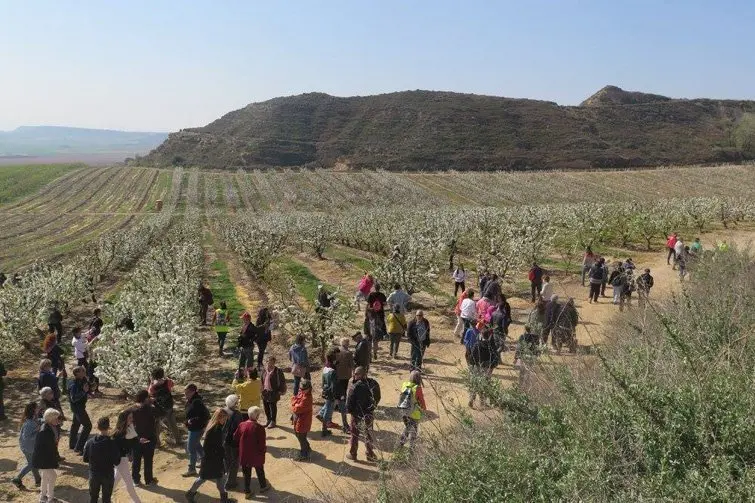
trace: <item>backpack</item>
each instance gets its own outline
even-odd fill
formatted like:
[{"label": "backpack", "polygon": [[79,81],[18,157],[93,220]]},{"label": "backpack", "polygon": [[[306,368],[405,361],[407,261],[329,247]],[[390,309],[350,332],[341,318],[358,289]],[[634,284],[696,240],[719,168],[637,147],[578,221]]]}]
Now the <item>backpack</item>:
[{"label": "backpack", "polygon": [[402,391],[399,397],[397,408],[403,410],[407,415],[413,411],[415,399],[414,394],[414,388],[410,386],[406,386]]},{"label": "backpack", "polygon": [[380,300],[376,300],[372,302],[371,306],[371,310],[376,313],[379,313],[383,308],[383,304]]},{"label": "backpack", "polygon": [[379,383],[375,379],[367,377],[366,381],[371,393],[373,398],[375,407],[378,405],[381,399],[381,392]]},{"label": "backpack", "polygon": [[174,405],[174,400],[172,395],[168,388],[166,383],[164,383],[156,388],[155,397],[155,404],[157,413],[161,416],[165,415],[168,411],[172,409]]},{"label": "backpack", "polygon": [[219,326],[226,326],[228,319],[227,312],[223,310],[217,310],[216,313],[217,314],[217,318],[216,325]]}]

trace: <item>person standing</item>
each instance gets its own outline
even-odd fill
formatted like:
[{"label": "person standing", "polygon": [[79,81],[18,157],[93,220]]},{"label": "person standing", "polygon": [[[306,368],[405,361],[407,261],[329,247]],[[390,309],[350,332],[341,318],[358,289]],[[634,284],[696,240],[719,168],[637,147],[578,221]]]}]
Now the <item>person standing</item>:
[{"label": "person standing", "polygon": [[581,281],[583,288],[585,285],[585,278],[592,268],[596,261],[596,256],[592,251],[590,246],[587,246],[585,252],[583,256],[582,270],[581,275]]},{"label": "person standing", "polygon": [[221,301],[219,308],[215,309],[212,319],[213,328],[216,333],[218,342],[219,356],[223,358],[224,354],[223,352],[229,328],[229,318],[230,314],[228,311],[226,301]]},{"label": "person standing", "polygon": [[654,286],[654,279],[649,268],[644,269],[644,273],[637,278],[638,298],[638,303],[640,307],[643,307],[647,302],[651,288]]},{"label": "person standing", "polygon": [[404,336],[407,326],[406,318],[401,312],[400,307],[397,305],[393,307],[393,311],[388,315],[387,322],[387,328],[390,340],[390,358],[396,358],[398,355],[398,351],[400,340]]},{"label": "person standing", "polygon": [[689,247],[685,246],[681,252],[677,253],[677,263],[679,267],[679,273],[680,281],[683,281],[687,273],[687,268],[689,260]]},{"label": "person standing", "polygon": [[357,313],[361,310],[360,301],[362,300],[366,300],[371,291],[374,284],[374,277],[370,274],[366,273],[359,281],[354,301]]},{"label": "person standing", "polygon": [[531,298],[533,303],[536,301],[542,288],[542,280],[544,273],[543,269],[535,262],[528,272],[528,278],[530,282],[531,286]]},{"label": "person standing", "polygon": [[413,452],[418,434],[418,427],[423,413],[426,409],[422,386],[421,373],[415,370],[410,373],[409,380],[402,384],[401,396],[399,408],[402,412],[402,416],[405,427],[398,444],[403,447],[408,440],[410,448]]},{"label": "person standing", "polygon": [[[677,237],[674,247],[675,265],[680,259],[684,252],[686,248],[685,244],[681,237]],[[672,269],[676,269],[673,266]]]},{"label": "person standing", "polygon": [[295,342],[290,348],[289,353],[289,359],[292,364],[291,372],[294,377],[293,392],[293,397],[298,394],[300,384],[302,379],[310,379],[308,352],[306,348],[304,335],[298,335]]},{"label": "person standing", "polygon": [[178,427],[174,407],[173,389],[175,385],[172,379],[166,377],[163,369],[159,367],[153,370],[151,374],[151,381],[148,388],[149,396],[153,401],[155,414],[159,417],[156,424],[156,441],[155,448],[160,448],[161,445],[160,436],[163,421],[173,437],[173,445],[177,446],[181,444],[181,433]]},{"label": "person standing", "polygon": [[389,295],[386,300],[386,301],[392,312],[397,305],[399,307],[401,314],[406,314],[408,310],[409,303],[411,300],[411,296],[402,289],[399,283],[394,284],[394,289]]},{"label": "person standing", "polygon": [[[258,312],[256,323],[256,342],[258,350],[257,361],[257,368],[262,370],[267,345],[272,340],[273,317],[269,307],[262,307]],[[249,363],[247,366],[251,366]]]},{"label": "person standing", "polygon": [[703,253],[703,247],[701,243],[700,238],[695,238],[693,242],[690,246],[690,254],[695,257],[701,257]]},{"label": "person standing", "polygon": [[205,433],[203,445],[203,457],[199,475],[185,495],[186,498],[189,503],[194,503],[199,488],[205,482],[209,480],[214,481],[219,492],[221,503],[228,503],[235,500],[229,500],[224,481],[225,476],[224,459],[224,451],[223,447],[224,441],[223,429],[228,420],[228,416],[226,412],[223,408],[218,408],[212,416]]},{"label": "person standing", "polygon": [[108,417],[98,418],[97,427],[99,434],[88,440],[84,447],[83,454],[83,461],[89,465],[89,485],[90,503],[98,503],[100,493],[102,493],[102,503],[111,503],[114,484],[115,469],[120,463],[120,451],[117,444],[108,434],[110,427],[110,421]]},{"label": "person standing", "polygon": [[466,298],[461,302],[460,309],[460,315],[463,325],[461,338],[463,343],[463,336],[470,327],[476,324],[477,314],[476,303],[474,299],[475,292],[471,289],[466,291]]},{"label": "person standing", "polygon": [[61,341],[63,333],[63,328],[62,324],[63,318],[62,314],[57,306],[52,306],[49,310],[48,323],[48,327],[51,333],[54,333],[56,336],[56,340],[59,345]]},{"label": "person standing", "polygon": [[67,373],[63,356],[63,351],[57,341],[55,334],[53,333],[47,335],[43,343],[43,350],[51,364],[51,371],[55,373],[61,380],[61,387],[55,391],[56,399],[59,399],[60,393],[66,394],[68,392]]},{"label": "person standing", "polygon": [[623,306],[626,295],[625,289],[628,289],[627,276],[622,266],[619,266],[612,274],[610,282],[613,288],[613,305],[619,305],[620,311],[623,311]]},{"label": "person standing", "polygon": [[[239,398],[239,403],[238,407],[244,417],[249,407],[255,406],[259,407],[261,405],[262,387],[258,378],[259,374],[256,368],[246,368],[243,373],[240,369],[235,373],[234,378],[231,384],[231,388]],[[243,417],[243,421],[249,418]]]},{"label": "person standing", "polygon": [[199,314],[200,320],[200,324],[205,327],[207,323],[207,316],[209,308],[214,302],[213,295],[210,289],[203,284],[200,284],[198,291],[198,301],[200,305],[200,310]]},{"label": "person standing", "polygon": [[355,343],[354,356],[354,367],[363,367],[368,368],[371,362],[371,358],[370,345],[369,341],[365,338],[361,332],[356,332],[352,337]]},{"label": "person standing", "polygon": [[487,271],[485,272],[479,276],[479,279],[478,284],[480,293],[482,294],[485,290],[487,284],[490,280],[491,279],[490,275]]},{"label": "person standing", "polygon": [[239,463],[241,467],[244,479],[245,497],[248,501],[254,497],[251,488],[251,472],[254,467],[260,484],[260,493],[267,492],[270,488],[270,484],[266,479],[264,469],[266,450],[266,436],[264,427],[259,424],[258,419],[261,412],[260,407],[250,407],[247,412],[249,419],[241,423],[237,429],[234,438],[239,446]]},{"label": "person standing", "polygon": [[238,342],[240,352],[238,368],[241,369],[254,366],[254,347],[257,337],[257,329],[251,320],[251,315],[249,312],[245,312],[240,316],[243,321]]},{"label": "person standing", "polygon": [[418,310],[414,318],[409,324],[407,330],[408,339],[411,345],[411,368],[414,370],[421,370],[425,351],[430,344],[430,326],[429,321],[425,319],[423,310]]},{"label": "person standing", "polygon": [[385,307],[387,300],[385,294],[381,292],[381,286],[376,282],[374,286],[374,291],[369,294],[367,298],[367,307],[365,313],[364,332],[371,341],[373,356],[373,360],[377,360],[377,356],[379,341],[384,339],[386,334]]},{"label": "person standing", "polygon": [[549,299],[553,295],[554,291],[554,285],[550,281],[550,275],[543,275],[543,282],[542,286],[540,290],[540,294],[539,299]]},{"label": "person standing", "polygon": [[228,395],[225,400],[225,406],[224,410],[228,418],[223,427],[223,448],[224,452],[225,468],[227,475],[225,482],[225,490],[228,491],[237,488],[237,478],[239,467],[239,457],[238,444],[234,439],[234,435],[238,427],[244,419],[238,408],[240,399],[238,395]]},{"label": "person standing", "polygon": [[104,323],[101,317],[101,308],[96,308],[93,312],[93,316],[90,320],[89,325],[89,336],[93,339],[88,342],[92,342],[92,340],[100,335]]},{"label": "person standing", "polygon": [[668,252],[667,259],[667,265],[671,265],[671,259],[673,258],[675,263],[676,258],[675,251],[675,247],[677,240],[678,234],[675,232],[668,236],[666,244]]},{"label": "person standing", "polygon": [[324,404],[321,408],[316,416],[322,423],[322,437],[327,437],[332,435],[330,428],[338,428],[339,426],[332,422],[332,418],[335,404],[337,387],[337,373],[336,369],[338,352],[334,351],[329,351],[326,355],[326,361],[322,373],[322,397],[324,400]]},{"label": "person standing", "polygon": [[156,416],[155,410],[147,390],[143,389],[138,392],[135,397],[135,406],[131,411],[135,430],[139,439],[133,446],[132,478],[135,485],[140,485],[140,475],[142,460],[144,463],[144,479],[146,484],[150,486],[155,485],[159,482],[153,475],[153,462],[155,447],[157,443]]},{"label": "person standing", "polygon": [[58,441],[58,428],[60,416],[60,412],[56,409],[50,408],[43,412],[43,424],[35,439],[34,448],[32,458],[32,467],[40,472],[40,502],[50,502],[59,501],[54,498],[54,490],[57,477],[56,469],[59,467],[59,462],[60,458],[57,445]]},{"label": "person standing", "polygon": [[[78,366],[73,369],[73,374],[74,378],[69,385],[69,401],[73,418],[69,436],[69,448],[78,454],[83,456],[83,450],[92,428],[92,424],[86,409],[89,387],[85,367]],[[79,433],[79,427],[81,427],[81,431]]]},{"label": "person standing", "polygon": [[295,461],[308,461],[311,453],[311,447],[307,439],[307,435],[311,429],[313,410],[312,386],[310,380],[306,379],[301,382],[301,388],[297,395],[291,396],[291,405],[294,431],[300,446],[300,452]]},{"label": "person standing", "polygon": [[461,316],[461,306],[463,302],[467,296],[467,290],[463,290],[458,297],[454,310],[457,320],[453,333],[455,337],[459,337],[463,338],[464,322]]},{"label": "person standing", "polygon": [[366,459],[373,462],[379,460],[374,452],[373,443],[373,428],[375,404],[372,392],[366,379],[367,372],[365,368],[358,367],[354,370],[353,385],[348,395],[347,402],[347,409],[352,418],[350,425],[350,446],[349,459],[356,461],[357,459],[358,446],[360,435],[364,435],[364,441],[366,448]]},{"label": "person standing", "polygon": [[336,408],[340,411],[342,420],[342,428],[344,433],[349,433],[346,406],[346,398],[350,379],[353,373],[355,357],[349,347],[349,339],[345,337],[340,339],[340,346],[336,355],[335,367],[336,373],[336,386],[334,391],[336,402]]},{"label": "person standing", "polygon": [[485,298],[489,298],[493,304],[500,302],[502,291],[499,279],[497,274],[493,274],[491,278],[487,283],[484,290],[481,290],[481,294]]},{"label": "person standing", "polygon": [[[469,357],[468,361],[470,373],[473,377],[483,378],[486,379],[490,377],[494,369],[500,362],[500,357],[498,352],[492,339],[490,330],[484,330],[481,334],[480,340],[474,345],[469,353]],[[474,408],[474,402],[476,395],[474,388],[470,392],[470,396],[468,404],[470,408]]]},{"label": "person standing", "polygon": [[186,399],[185,408],[185,422],[188,432],[186,447],[186,451],[189,456],[189,460],[188,471],[181,475],[184,477],[193,477],[197,476],[196,467],[197,459],[204,457],[204,452],[201,443],[201,436],[210,418],[210,414],[201,397],[195,384],[188,384],[183,392]]},{"label": "person standing", "polygon": [[25,406],[19,436],[19,447],[27,463],[11,481],[12,484],[20,490],[26,490],[23,481],[24,476],[30,472],[32,472],[35,482],[35,486],[39,487],[41,483],[40,475],[37,469],[33,468],[33,462],[32,462],[36,438],[39,432],[40,426],[37,416],[37,402],[30,402]]},{"label": "person standing", "polygon": [[267,420],[265,427],[271,429],[276,428],[277,412],[277,405],[281,397],[286,391],[286,381],[282,370],[276,366],[276,358],[272,354],[267,357],[265,369],[263,375],[263,384],[262,395],[264,408]]},{"label": "person standing", "polygon": [[452,278],[454,282],[454,297],[456,297],[459,291],[463,292],[466,288],[467,273],[461,263],[454,271],[452,275]]},{"label": "person standing", "polygon": [[118,464],[115,468],[115,472],[113,484],[113,490],[115,490],[119,480],[123,480],[127,492],[130,498],[132,503],[142,503],[135,489],[134,482],[130,472],[130,468],[129,464],[132,459],[137,444],[140,440],[136,432],[132,410],[127,409],[121,412],[118,416],[113,437],[118,449],[120,458]]},{"label": "person standing", "polygon": [[601,287],[603,279],[603,270],[601,262],[595,262],[589,271],[589,282],[590,286],[589,293],[589,303],[598,302]]}]

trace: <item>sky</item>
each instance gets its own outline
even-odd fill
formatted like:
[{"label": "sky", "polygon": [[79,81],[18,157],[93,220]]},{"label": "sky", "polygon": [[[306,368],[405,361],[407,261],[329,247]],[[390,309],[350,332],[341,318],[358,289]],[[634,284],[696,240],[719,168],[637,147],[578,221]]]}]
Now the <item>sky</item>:
[{"label": "sky", "polygon": [[606,84],[682,98],[708,97],[755,100],[755,0],[519,0],[430,0],[105,0],[0,0],[0,131],[23,125],[56,125],[150,131],[170,131],[204,125],[232,110],[274,97],[317,91],[339,96],[366,95],[413,89],[441,90],[547,100],[574,106]]}]

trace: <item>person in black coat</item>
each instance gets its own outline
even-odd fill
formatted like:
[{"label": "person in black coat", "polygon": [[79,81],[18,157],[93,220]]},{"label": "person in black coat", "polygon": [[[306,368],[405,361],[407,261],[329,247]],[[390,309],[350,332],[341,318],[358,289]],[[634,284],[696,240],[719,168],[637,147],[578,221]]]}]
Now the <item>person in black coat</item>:
[{"label": "person in black coat", "polygon": [[423,310],[418,310],[413,320],[408,324],[407,331],[407,338],[411,345],[411,366],[412,370],[421,370],[425,350],[430,344],[430,326],[429,321],[425,319]]},{"label": "person in black coat", "polygon": [[[87,412],[86,407],[89,390],[89,386],[85,367],[78,366],[73,369],[74,380],[69,384],[69,401],[73,417],[69,438],[69,448],[79,454],[83,454],[84,445],[88,439],[92,428],[92,424]],[[78,431],[81,425],[81,432]]]},{"label": "person in black coat", "polygon": [[370,343],[360,332],[356,332],[352,337],[356,344],[354,351],[354,367],[361,367],[368,368],[371,362]]},{"label": "person in black coat", "polygon": [[244,419],[238,408],[240,397],[234,394],[226,397],[225,404],[226,404],[225,411],[228,417],[223,427],[225,459],[225,464],[227,475],[225,486],[226,490],[236,489],[237,485],[237,477],[239,466],[239,449],[238,442],[234,439],[234,435],[239,426]]},{"label": "person in black coat", "polygon": [[207,427],[203,445],[204,453],[200,470],[199,476],[194,482],[189,490],[186,494],[186,499],[190,502],[194,502],[198,490],[201,485],[208,480],[214,480],[221,496],[221,503],[228,503],[234,500],[228,499],[228,494],[224,486],[225,465],[224,462],[224,436],[223,431],[225,423],[228,421],[229,417],[225,409],[219,408],[215,412]]},{"label": "person in black coat", "polygon": [[353,383],[347,398],[347,410],[352,417],[350,425],[350,451],[348,457],[356,462],[360,432],[364,433],[364,440],[366,448],[366,457],[368,461],[377,461],[377,457],[374,452],[373,435],[374,411],[376,407],[374,396],[367,380],[367,369],[358,366],[354,371],[353,378]]},{"label": "person in black coat", "polygon": [[40,501],[53,501],[54,497],[54,488],[57,474],[55,470],[59,467],[59,455],[57,446],[58,438],[58,426],[60,415],[60,411],[49,407],[43,414],[44,423],[39,432],[35,440],[34,451],[32,457],[32,466],[39,471],[41,477],[40,494]]},{"label": "person in black coat", "polygon": [[189,456],[189,463],[188,470],[182,475],[185,477],[192,477],[197,475],[196,468],[197,458],[204,458],[204,452],[200,441],[202,433],[207,425],[210,416],[209,412],[197,390],[197,386],[193,384],[189,384],[185,389],[184,393],[187,400],[185,406],[186,426],[188,430],[186,449]]},{"label": "person in black coat", "polygon": [[144,463],[144,480],[147,485],[156,485],[158,481],[153,474],[153,460],[157,438],[156,421],[157,417],[154,406],[147,390],[143,389],[138,392],[135,397],[135,407],[131,409],[133,417],[133,422],[139,441],[133,444],[133,453],[132,478],[135,484],[139,485],[142,460]]},{"label": "person in black coat", "polygon": [[[469,352],[467,360],[469,367],[470,374],[488,378],[492,373],[493,369],[499,365],[500,361],[500,355],[495,343],[492,338],[492,330],[486,329],[481,333],[481,338],[472,348]],[[470,392],[469,407],[473,407],[476,394],[472,389]]]},{"label": "person in black coat", "polygon": [[117,442],[107,434],[110,429],[110,422],[108,417],[101,417],[97,423],[98,435],[87,441],[83,450],[83,461],[89,464],[89,485],[90,501],[97,503],[101,491],[102,494],[102,503],[111,503],[114,484],[115,467],[120,463],[120,452]]}]

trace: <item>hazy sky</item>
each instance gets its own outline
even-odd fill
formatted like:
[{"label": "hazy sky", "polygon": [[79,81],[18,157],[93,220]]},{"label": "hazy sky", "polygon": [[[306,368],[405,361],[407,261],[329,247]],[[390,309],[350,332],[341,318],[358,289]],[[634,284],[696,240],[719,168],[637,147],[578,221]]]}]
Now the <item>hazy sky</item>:
[{"label": "hazy sky", "polygon": [[606,84],[678,97],[755,98],[755,0],[551,0],[489,1],[349,0],[265,1],[243,0],[54,0],[0,0],[0,130],[39,124],[164,131],[203,125],[234,109],[277,96],[319,91],[342,96],[371,94],[410,89],[434,89],[550,100],[563,104],[576,104]]}]

